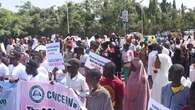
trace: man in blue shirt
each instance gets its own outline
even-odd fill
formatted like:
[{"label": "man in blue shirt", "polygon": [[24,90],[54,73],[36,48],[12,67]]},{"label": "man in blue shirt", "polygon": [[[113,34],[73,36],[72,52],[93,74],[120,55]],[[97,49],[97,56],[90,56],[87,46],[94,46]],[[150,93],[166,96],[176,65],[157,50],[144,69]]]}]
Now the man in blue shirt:
[{"label": "man in blue shirt", "polygon": [[182,110],[182,109],[186,104],[187,106],[187,102],[189,93],[189,89],[188,87],[184,87],[181,83],[181,77],[183,76],[184,72],[184,67],[182,65],[178,64],[174,64],[174,66],[173,64],[169,70],[169,75],[168,77],[170,82],[171,80],[171,83],[162,88],[161,101],[162,104],[167,107],[171,109],[172,110]]}]

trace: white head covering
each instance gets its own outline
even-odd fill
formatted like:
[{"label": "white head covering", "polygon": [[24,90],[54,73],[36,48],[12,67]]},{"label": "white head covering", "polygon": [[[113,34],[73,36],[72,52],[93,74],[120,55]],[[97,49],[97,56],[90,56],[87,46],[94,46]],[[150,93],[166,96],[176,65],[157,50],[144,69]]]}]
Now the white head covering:
[{"label": "white head covering", "polygon": [[34,51],[46,51],[46,49],[47,51],[46,46],[42,45],[40,45],[34,49],[36,50]]},{"label": "white head covering", "polygon": [[166,48],[163,46],[162,53],[169,55],[170,51]]},{"label": "white head covering", "polygon": [[162,53],[163,54],[159,54],[158,56],[161,63],[161,65],[159,71],[160,72],[166,74],[168,77],[168,73],[169,69],[172,65],[172,61],[170,56],[166,54]]}]

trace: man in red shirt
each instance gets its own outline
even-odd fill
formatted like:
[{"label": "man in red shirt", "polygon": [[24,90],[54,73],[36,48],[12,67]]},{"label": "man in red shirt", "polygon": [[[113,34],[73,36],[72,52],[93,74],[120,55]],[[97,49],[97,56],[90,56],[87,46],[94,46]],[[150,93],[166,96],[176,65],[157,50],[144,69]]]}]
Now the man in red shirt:
[{"label": "man in red shirt", "polygon": [[116,67],[114,63],[112,62],[105,64],[104,69],[103,75],[101,79],[100,80],[100,84],[109,91],[110,94],[112,99],[112,103],[114,108],[114,110],[122,110],[122,103],[124,95],[124,83],[116,76],[115,75],[115,71]]}]

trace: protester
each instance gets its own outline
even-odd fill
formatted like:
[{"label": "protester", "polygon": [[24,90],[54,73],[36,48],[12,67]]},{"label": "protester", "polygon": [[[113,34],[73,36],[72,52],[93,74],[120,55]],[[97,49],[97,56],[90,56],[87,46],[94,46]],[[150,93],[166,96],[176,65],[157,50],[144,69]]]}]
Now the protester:
[{"label": "protester", "polygon": [[120,78],[120,74],[117,73],[121,72],[121,53],[119,48],[118,45],[117,46],[115,42],[111,42],[110,47],[108,50],[108,57],[116,66],[115,70],[116,68],[115,73],[116,71],[115,75],[116,73]]},{"label": "protester", "polygon": [[148,101],[150,96],[149,86],[147,78],[147,75],[145,71],[144,66],[141,60],[137,58],[136,58],[131,62],[131,66],[130,68],[131,72],[129,78],[126,88],[124,100],[123,105],[123,110],[147,110]]},{"label": "protester", "polygon": [[157,49],[157,45],[155,44],[150,45],[148,47],[149,51],[148,58],[148,69],[147,67],[148,76],[150,87],[151,88],[152,88],[153,82],[153,76],[152,78],[153,72],[153,66],[156,56],[158,52]]},{"label": "protester", "polygon": [[96,69],[92,69],[88,71],[86,75],[86,80],[90,89],[90,94],[87,98],[87,102],[86,106],[88,110],[113,110],[113,108],[110,94],[109,93],[106,89],[99,84],[99,81],[101,77],[101,73],[97,70]]},{"label": "protester", "polygon": [[3,76],[9,75],[9,69],[7,65],[3,63],[3,56],[1,52],[0,54],[0,77],[5,77]]},{"label": "protester", "polygon": [[26,71],[26,69],[25,65],[24,65],[19,62],[20,58],[21,57],[19,52],[15,51],[12,51],[10,55],[10,63],[9,67],[10,69],[9,70],[11,74],[9,75],[16,76],[18,79],[23,80],[28,80],[28,74],[27,76],[25,69]]},{"label": "protester", "polygon": [[183,65],[185,70],[185,74],[184,75],[185,77],[189,77],[189,68],[190,70],[189,66],[190,68],[189,54],[189,53],[186,47],[182,45],[181,47],[182,53],[182,55],[184,59]]},{"label": "protester", "polygon": [[19,62],[24,65],[26,64],[29,59],[29,58],[28,54],[24,53],[21,53],[21,56]]},{"label": "protester", "polygon": [[184,57],[186,56],[182,56],[182,52],[180,48],[175,48],[174,56],[172,58],[173,64],[179,64],[184,65]]},{"label": "protester", "polygon": [[48,75],[43,74],[38,72],[37,70],[39,66],[38,62],[37,62],[33,60],[29,60],[27,64],[26,65],[26,71],[28,75],[29,79],[27,80],[33,81],[44,82],[48,82],[49,80]]},{"label": "protester", "polygon": [[50,70],[50,69],[47,57],[45,48],[40,49],[42,48],[40,48],[39,51],[37,51],[39,55],[39,56],[41,59],[40,58],[41,63],[40,61],[40,67],[44,68],[44,69],[48,72],[44,74],[46,74],[51,72],[53,70]]},{"label": "protester", "polygon": [[99,49],[98,51],[99,47],[99,43],[95,41],[91,41],[90,43],[90,47],[88,51],[87,49],[87,53],[89,53],[89,51],[99,54]]},{"label": "protester", "polygon": [[181,83],[181,78],[184,74],[184,67],[182,65],[178,64],[175,64],[171,66],[169,70],[169,74],[168,77],[170,82],[171,80],[171,83],[166,85],[166,86],[162,88],[161,99],[161,103],[168,108],[170,108],[172,110],[182,110],[182,109],[186,104],[187,106],[187,102],[189,93],[189,89],[188,87],[184,87]]},{"label": "protester", "polygon": [[142,61],[144,65],[144,66],[146,69],[148,65],[147,64],[148,60],[147,62],[148,58],[148,47],[147,43],[143,42],[140,42],[140,47],[141,45],[139,52],[140,50],[139,55],[139,57]]},{"label": "protester", "polygon": [[15,44],[15,40],[11,38],[9,38],[8,41],[8,43],[6,47],[6,53],[9,55],[12,50],[14,50]]},{"label": "protester", "polygon": [[158,63],[160,64],[156,64],[155,67],[156,69],[157,67],[157,73],[153,73],[156,74],[155,78],[152,79],[154,79],[151,95],[151,97],[155,100],[160,103],[161,99],[161,91],[162,87],[163,87],[169,83],[168,78],[168,71],[172,64],[172,62],[170,56],[166,55],[168,54],[160,53],[162,54],[158,54],[156,58],[156,62],[154,63]]},{"label": "protester", "polygon": [[116,67],[114,63],[112,62],[108,62],[110,63],[105,64],[102,78],[100,80],[100,84],[108,90],[110,94],[112,99],[112,103],[114,110],[122,110],[122,103],[124,95],[124,84],[115,74]]},{"label": "protester", "polygon": [[193,82],[190,89],[189,96],[189,104],[185,106],[184,106],[182,110],[195,110],[195,82]]},{"label": "protester", "polygon": [[65,44],[65,48],[63,49],[65,49],[63,54],[64,56],[64,61],[66,62],[71,58],[73,58],[73,52],[74,54],[73,49],[73,43],[72,38],[68,38],[67,40],[66,38]]},{"label": "protester", "polygon": [[172,53],[173,54],[170,48],[170,43],[169,42],[165,42],[162,47],[162,53],[169,55],[171,57],[172,57]]},{"label": "protester", "polygon": [[[142,37],[134,33],[121,38],[113,32],[111,36],[104,35],[104,38],[100,35],[96,34],[88,40],[88,39],[83,40],[84,36],[80,37],[68,34],[66,37],[61,34],[55,34],[55,36],[49,37],[34,35],[36,36],[28,36],[24,38],[20,37],[12,38],[11,36],[8,40],[9,42],[2,42],[1,45],[5,45],[6,49],[0,49],[0,79],[3,83],[6,80],[17,85],[20,80],[31,82],[51,83],[54,88],[58,85],[64,86],[64,88],[72,88],[76,98],[78,96],[81,101],[90,110],[147,110],[149,98],[151,98],[160,103],[161,103],[172,110],[181,110],[183,107],[188,106],[187,101],[188,89],[183,82],[189,77],[193,81],[195,80],[194,75],[195,65],[193,60],[195,52],[192,41],[188,42],[178,34],[172,34],[172,32],[167,32],[162,38],[159,32],[157,37],[152,35],[143,39]],[[54,60],[50,60],[50,54],[46,53],[47,47],[45,45],[52,42],[60,42],[60,55],[64,55],[60,63],[52,64]],[[89,56],[90,51],[111,61],[106,63],[97,57],[93,59],[93,56]],[[94,69],[90,69],[89,65],[86,65],[86,61],[94,64],[90,65],[98,68],[98,70]],[[99,71],[97,71],[103,69],[103,76]],[[181,65],[185,68],[183,73]],[[184,73],[186,78],[180,76]],[[176,64],[169,70],[172,64]],[[171,84],[168,83],[170,79]],[[6,52],[2,50],[8,50]]]},{"label": "protester", "polygon": [[127,44],[124,44],[123,48],[124,46],[124,48],[122,52],[122,62],[123,66],[122,71],[122,75],[124,78],[125,82],[127,82],[129,73],[129,62],[133,61],[131,60],[134,59],[134,52],[131,50],[129,50],[129,44],[125,43]]},{"label": "protester", "polygon": [[79,64],[80,64],[79,60],[75,58],[71,58],[73,59],[70,59],[66,65],[67,67],[67,72],[65,77],[60,83],[66,86],[67,87],[72,88],[75,92],[81,99],[82,102],[85,103],[86,96],[89,94],[89,89],[87,84],[86,81],[85,77],[81,75],[82,74],[78,72],[79,68]]},{"label": "protester", "polygon": [[39,67],[37,69],[38,73],[43,74],[48,76],[49,74],[48,70],[44,67],[45,66],[40,65],[43,61],[42,55],[38,52],[34,51],[32,57],[31,55],[33,61],[34,60],[37,64],[38,62]]}]

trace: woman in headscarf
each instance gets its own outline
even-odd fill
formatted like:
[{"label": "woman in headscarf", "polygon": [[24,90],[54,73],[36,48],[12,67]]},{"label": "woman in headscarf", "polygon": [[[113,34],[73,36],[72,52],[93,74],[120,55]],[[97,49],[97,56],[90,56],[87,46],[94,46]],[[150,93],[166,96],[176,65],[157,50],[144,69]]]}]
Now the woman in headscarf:
[{"label": "woman in headscarf", "polygon": [[123,110],[147,110],[147,108],[149,97],[149,86],[147,78],[147,75],[145,71],[144,66],[141,60],[137,58],[136,58],[132,60],[130,66],[131,64],[130,70],[131,68],[131,71],[126,88],[124,99],[123,106]]},{"label": "woman in headscarf", "polygon": [[169,83],[168,78],[168,71],[172,64],[172,62],[170,56],[169,56],[166,54],[160,53],[162,54],[159,54],[157,55],[156,60],[154,65],[157,70],[152,89],[151,97],[155,100],[160,103],[161,99],[161,91],[162,87],[163,87]]}]

